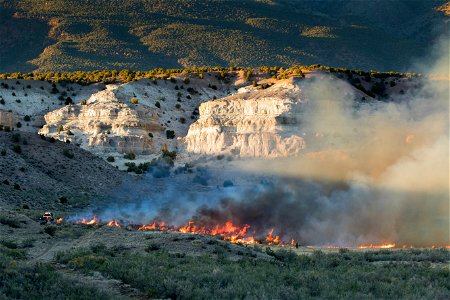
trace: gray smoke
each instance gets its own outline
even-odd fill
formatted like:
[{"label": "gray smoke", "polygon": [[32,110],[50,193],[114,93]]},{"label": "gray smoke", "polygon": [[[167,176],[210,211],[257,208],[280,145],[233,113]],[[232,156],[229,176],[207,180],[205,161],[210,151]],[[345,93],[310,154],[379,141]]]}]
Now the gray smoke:
[{"label": "gray smoke", "polygon": [[208,175],[211,182],[218,182],[231,178],[259,177],[255,186],[241,185],[227,188],[194,184],[191,175],[184,174],[161,179],[147,175],[143,180],[126,183],[113,193],[111,201],[108,205],[91,212],[106,220],[115,218],[134,223],[146,223],[156,220],[179,226],[193,219],[198,225],[211,226],[229,221],[237,225],[248,224],[257,236],[264,235],[272,228],[286,241],[294,238],[302,244],[343,246],[392,242],[402,245],[426,246],[437,245],[449,245],[449,102],[448,39],[440,44],[438,57],[420,82],[414,80],[397,83],[404,86],[406,93],[384,102],[355,106],[355,90],[344,81],[331,76],[301,81],[308,101],[298,129],[300,135],[305,131],[306,151],[299,157],[272,160],[239,161],[237,169],[212,172]]}]

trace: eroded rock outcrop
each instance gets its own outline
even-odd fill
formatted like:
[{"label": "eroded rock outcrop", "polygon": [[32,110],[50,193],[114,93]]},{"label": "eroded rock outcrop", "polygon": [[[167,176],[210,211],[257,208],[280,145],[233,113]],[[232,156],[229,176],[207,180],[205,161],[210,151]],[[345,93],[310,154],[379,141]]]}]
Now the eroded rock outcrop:
[{"label": "eroded rock outcrop", "polygon": [[159,123],[157,113],[153,110],[145,106],[141,105],[126,104],[117,98],[114,90],[105,90],[92,95],[85,105],[70,105],[48,113],[45,116],[46,125],[41,129],[39,133],[62,140],[69,140],[80,145],[84,148],[89,148],[94,152],[132,152],[136,154],[144,154],[156,151],[152,139],[148,133],[161,131],[163,129]]},{"label": "eroded rock outcrop", "polygon": [[184,140],[187,152],[210,154],[234,154],[243,157],[279,157],[299,154],[304,147],[304,141],[300,134],[298,123],[301,113],[301,107],[304,100],[299,82],[292,79],[277,84],[267,89],[248,91],[217,100],[205,102],[199,107],[200,119],[190,126],[189,131]]}]

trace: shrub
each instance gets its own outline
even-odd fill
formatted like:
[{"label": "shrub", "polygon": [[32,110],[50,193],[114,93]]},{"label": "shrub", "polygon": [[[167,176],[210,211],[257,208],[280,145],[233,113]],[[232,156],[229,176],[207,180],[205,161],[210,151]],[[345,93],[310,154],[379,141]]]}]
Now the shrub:
[{"label": "shrub", "polygon": [[169,158],[171,160],[175,160],[177,155],[176,151],[169,151],[167,146],[165,143],[161,148],[162,153],[162,157],[165,158]]},{"label": "shrub", "polygon": [[59,91],[56,87],[52,87],[51,91],[49,92],[52,94],[58,94],[59,92]]},{"label": "shrub", "polygon": [[112,156],[108,156],[106,160],[109,162],[115,162],[115,158]]},{"label": "shrub", "polygon": [[230,187],[234,186],[233,182],[230,180],[225,180],[223,184],[223,187]]},{"label": "shrub", "polygon": [[87,100],[85,99],[81,101],[80,104],[81,105],[86,105],[87,104]]},{"label": "shrub", "polygon": [[17,128],[21,128],[22,126],[23,125],[19,122],[17,122],[16,125]]},{"label": "shrub", "polygon": [[1,155],[2,156],[6,156],[6,150],[4,149],[2,149],[0,153]]},{"label": "shrub", "polygon": [[74,154],[72,150],[66,148],[66,149],[63,150],[63,155],[70,159],[73,159],[74,158]]},{"label": "shrub", "polygon": [[20,228],[21,226],[20,222],[16,219],[14,218],[1,215],[0,216],[0,224],[6,225],[12,228]]},{"label": "shrub", "polygon": [[0,104],[5,105],[5,100],[4,99],[0,99]]},{"label": "shrub", "polygon": [[31,120],[30,116],[26,115],[25,114],[24,120],[25,122],[29,122]]},{"label": "shrub", "polygon": [[156,107],[158,108],[162,107],[160,105],[160,103],[158,100],[155,104]]},{"label": "shrub", "polygon": [[69,105],[73,104],[73,102],[72,98],[68,97],[65,99],[65,105]]},{"label": "shrub", "polygon": [[186,78],[183,79],[183,83],[185,84],[189,84],[190,83],[190,79],[186,77]]},{"label": "shrub", "polygon": [[149,132],[148,135],[151,139],[152,138],[154,137],[153,133]]},{"label": "shrub", "polygon": [[138,99],[134,97],[134,98],[131,99],[131,104],[135,104],[134,105],[138,104]]},{"label": "shrub", "polygon": [[19,133],[14,133],[12,136],[12,141],[16,143],[20,142],[20,137],[21,137]]},{"label": "shrub", "polygon": [[15,183],[13,187],[14,187],[15,190],[21,190],[21,188],[19,184]]},{"label": "shrub", "polygon": [[44,228],[44,232],[50,235],[50,236],[54,236],[57,230],[57,227],[55,226],[47,226]]},{"label": "shrub", "polygon": [[180,109],[181,107],[181,105],[177,103],[175,106],[175,108]]},{"label": "shrub", "polygon": [[130,160],[134,160],[136,157],[136,155],[132,152],[128,153],[127,152],[124,156],[124,158]]},{"label": "shrub", "polygon": [[19,144],[15,144],[13,147],[13,151],[19,154],[23,153],[22,152],[21,146]]},{"label": "shrub", "polygon": [[167,130],[166,133],[167,140],[168,139],[174,139],[175,137],[175,132],[171,130]]}]

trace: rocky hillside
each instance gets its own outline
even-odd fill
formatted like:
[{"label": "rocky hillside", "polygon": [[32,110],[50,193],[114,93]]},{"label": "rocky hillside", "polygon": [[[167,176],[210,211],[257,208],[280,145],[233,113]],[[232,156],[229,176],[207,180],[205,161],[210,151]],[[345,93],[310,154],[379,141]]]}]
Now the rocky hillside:
[{"label": "rocky hillside", "polygon": [[190,128],[185,140],[188,152],[211,154],[232,154],[244,157],[270,157],[294,155],[299,153],[304,147],[304,142],[298,131],[297,122],[300,118],[301,105],[304,100],[299,83],[301,79],[295,80],[291,79],[280,82],[269,88],[262,90],[256,88],[243,88],[235,95],[204,103],[200,107],[200,118]]},{"label": "rocky hillside", "polygon": [[[131,160],[137,159],[136,163],[149,161],[161,154],[161,149],[166,146],[169,151],[175,150],[179,158],[187,158],[200,154],[212,155],[227,154],[242,157],[281,157],[299,154],[305,146],[304,135],[307,129],[301,127],[303,104],[308,101],[304,86],[313,80],[318,80],[328,72],[324,70],[304,71],[306,76],[289,76],[285,79],[272,78],[262,73],[252,73],[252,84],[247,80],[243,71],[232,71],[223,79],[218,72],[196,73],[182,73],[167,79],[156,77],[152,79],[144,78],[124,84],[116,83],[107,85],[100,83],[83,86],[74,84],[27,80],[2,80],[0,91],[0,124],[5,128],[31,132],[38,132],[46,137],[73,144],[104,158],[120,168],[124,168],[124,158]],[[332,73],[331,77],[338,77],[347,84],[357,102],[388,100],[390,96],[401,93],[415,85],[414,80],[397,74],[372,75],[346,71]]]},{"label": "rocky hillside", "polygon": [[267,65],[320,64],[364,69],[393,70],[404,70],[410,66],[411,59],[424,56],[435,39],[447,31],[445,14],[436,8],[444,4],[446,0],[399,0],[395,1],[375,0],[368,1],[352,0],[301,1],[285,0],[251,0],[238,2],[232,1],[198,0],[193,1],[179,0],[174,1],[158,0],[147,1],[139,0],[116,1],[88,0],[0,0],[0,39],[2,43],[0,50],[0,72],[29,71],[33,70],[59,72],[66,71],[108,69],[134,69],[145,70],[157,67],[175,68],[182,67],[228,65],[252,66]]},{"label": "rocky hillside", "polygon": [[155,80],[143,79],[125,84],[116,84],[108,85],[105,90],[92,94],[87,100],[54,110],[45,115],[45,125],[39,132],[44,135],[64,141],[68,140],[92,152],[102,155],[110,155],[132,153],[138,155],[159,154],[162,146],[166,145],[171,149],[178,149],[178,137],[184,137],[187,133],[189,126],[198,117],[198,106],[203,102],[230,94],[234,84],[226,84],[218,80],[211,74],[207,74],[205,80],[188,76],[166,80]]},{"label": "rocky hillside", "polygon": [[[320,72],[307,73],[306,78],[291,77],[280,81],[263,80],[256,86],[250,86],[239,89],[238,93],[227,97],[202,103],[199,108],[200,118],[189,127],[189,132],[184,140],[187,152],[201,154],[230,154],[242,157],[284,157],[300,154],[305,147],[305,135],[311,134],[303,124],[305,111],[304,104],[308,102],[308,84],[314,80],[318,80],[326,74]],[[403,93],[402,89],[410,88],[411,84],[408,80],[396,78],[375,79],[370,82],[365,81],[363,76],[340,75],[344,82],[348,81],[348,90],[355,103],[366,103],[376,101],[381,98],[385,99],[396,94]]]},{"label": "rocky hillside", "polygon": [[35,132],[45,124],[44,115],[49,112],[64,106],[69,103],[76,103],[96,92],[105,88],[105,85],[101,83],[84,86],[77,84],[63,83],[54,83],[45,81],[29,80],[0,80],[0,123],[1,125],[19,129],[22,131]]},{"label": "rocky hillside", "polygon": [[34,209],[56,209],[68,211],[75,208],[84,206],[97,197],[106,195],[108,191],[119,185],[126,174],[117,170],[103,160],[76,146],[40,136],[35,133],[20,132],[16,130],[11,132],[0,131],[0,206],[4,207]]}]

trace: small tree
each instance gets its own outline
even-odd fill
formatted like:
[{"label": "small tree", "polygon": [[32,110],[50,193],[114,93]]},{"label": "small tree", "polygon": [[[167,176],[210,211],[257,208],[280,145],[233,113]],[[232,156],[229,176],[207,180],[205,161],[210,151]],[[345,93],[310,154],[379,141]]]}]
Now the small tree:
[{"label": "small tree", "polygon": [[124,158],[130,160],[134,160],[136,157],[136,155],[132,152],[126,154],[125,153]]},{"label": "small tree", "polygon": [[64,149],[63,151],[63,155],[70,159],[73,159],[74,157],[74,153],[69,149]]},{"label": "small tree", "polygon": [[171,130],[167,130],[166,133],[167,140],[168,139],[174,139],[175,137],[175,132]]},{"label": "small tree", "polygon": [[13,147],[13,151],[17,153],[17,154],[21,154],[22,153],[21,146],[19,144],[15,144]]}]

